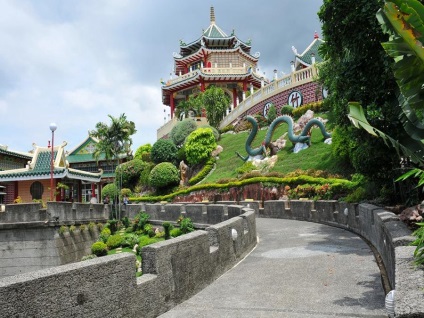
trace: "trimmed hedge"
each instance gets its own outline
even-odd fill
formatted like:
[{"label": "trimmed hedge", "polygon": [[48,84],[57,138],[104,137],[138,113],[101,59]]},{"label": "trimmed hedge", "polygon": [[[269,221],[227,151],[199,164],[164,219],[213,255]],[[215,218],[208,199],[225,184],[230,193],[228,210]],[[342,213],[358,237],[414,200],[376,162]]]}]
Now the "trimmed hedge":
[{"label": "trimmed hedge", "polygon": [[188,185],[194,185],[201,181],[211,172],[214,167],[216,161],[214,158],[210,158],[200,172],[195,176],[190,179],[188,183],[190,184]]},{"label": "trimmed hedge", "polygon": [[335,195],[340,194],[344,194],[352,192],[358,186],[358,182],[355,182],[344,179],[314,177],[303,175],[302,176],[290,177],[270,177],[262,176],[220,184],[217,183],[213,184],[198,184],[175,192],[170,194],[159,196],[154,196],[134,197],[129,199],[135,202],[148,202],[171,201],[175,196],[188,194],[191,192],[203,190],[217,190],[215,189],[227,190],[233,187],[241,187],[252,184],[261,183],[280,185],[287,185],[291,188],[295,188],[299,185],[309,184],[312,185],[329,185],[333,194]]},{"label": "trimmed hedge", "polygon": [[323,105],[323,101],[316,101],[318,102],[314,102],[306,104],[300,107],[296,108],[293,109],[292,114],[295,118],[299,118],[309,110],[311,110],[315,112],[313,113],[320,112]]}]

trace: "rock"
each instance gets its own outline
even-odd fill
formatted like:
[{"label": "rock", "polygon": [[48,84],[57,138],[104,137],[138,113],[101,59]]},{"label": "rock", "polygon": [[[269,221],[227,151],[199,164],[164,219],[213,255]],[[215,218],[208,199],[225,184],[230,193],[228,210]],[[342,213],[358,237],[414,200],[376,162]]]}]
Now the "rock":
[{"label": "rock", "polygon": [[399,219],[408,225],[413,227],[415,223],[420,222],[423,220],[422,213],[423,215],[423,208],[421,204],[418,204],[418,205],[404,209],[399,216]]}]

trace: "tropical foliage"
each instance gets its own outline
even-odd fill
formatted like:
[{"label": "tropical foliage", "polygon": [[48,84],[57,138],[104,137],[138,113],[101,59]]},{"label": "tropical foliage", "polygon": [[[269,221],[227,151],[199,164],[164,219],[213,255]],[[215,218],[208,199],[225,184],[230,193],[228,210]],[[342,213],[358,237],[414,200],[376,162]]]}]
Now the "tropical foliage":
[{"label": "tropical foliage", "polygon": [[202,95],[202,99],[203,107],[205,108],[208,121],[211,126],[218,128],[220,123],[224,117],[228,108],[230,104],[230,97],[220,88],[214,86],[210,86]]},{"label": "tropical foliage", "polygon": [[[388,35],[384,34],[375,16],[376,12],[381,8],[383,1],[379,0],[360,0],[353,2],[349,0],[325,0],[318,14],[322,24],[322,29],[325,41],[320,47],[320,52],[325,61],[319,69],[320,75],[320,80],[329,93],[324,102],[324,107],[329,110],[328,116],[330,121],[337,127],[337,137],[345,143],[345,150],[341,159],[356,172],[363,174],[376,182],[375,190],[393,188],[392,181],[398,176],[395,168],[399,168],[399,161],[395,152],[388,152],[386,146],[382,140],[375,138],[363,131],[352,128],[347,116],[349,112],[348,101],[360,101],[364,106],[364,111],[372,124],[379,129],[387,129],[391,131],[394,138],[401,138],[404,134],[398,116],[400,112],[397,101],[398,88],[391,67],[391,60],[380,44],[390,39]],[[375,196],[385,196],[390,198],[394,196],[376,192]]]}]

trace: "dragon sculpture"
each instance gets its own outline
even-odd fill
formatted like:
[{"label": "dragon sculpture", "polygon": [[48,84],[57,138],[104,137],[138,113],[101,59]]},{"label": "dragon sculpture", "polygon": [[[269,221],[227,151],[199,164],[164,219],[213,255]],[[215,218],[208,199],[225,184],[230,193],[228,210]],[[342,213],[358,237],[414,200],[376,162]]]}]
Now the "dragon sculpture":
[{"label": "dragon sculpture", "polygon": [[273,133],[280,123],[284,122],[288,124],[288,138],[293,144],[298,143],[310,143],[310,137],[309,132],[312,126],[318,126],[320,129],[322,134],[325,138],[329,138],[332,136],[325,129],[324,124],[316,118],[309,120],[299,135],[295,135],[293,131],[293,121],[292,117],[285,115],[276,118],[270,125],[264,140],[261,146],[256,148],[252,148],[251,144],[255,137],[257,133],[258,129],[258,124],[255,118],[251,116],[246,116],[246,120],[252,124],[252,129],[246,141],[245,149],[249,156],[244,157],[237,152],[236,153],[243,161],[247,161],[251,157],[262,155],[266,155],[266,149],[270,146],[272,139]]}]

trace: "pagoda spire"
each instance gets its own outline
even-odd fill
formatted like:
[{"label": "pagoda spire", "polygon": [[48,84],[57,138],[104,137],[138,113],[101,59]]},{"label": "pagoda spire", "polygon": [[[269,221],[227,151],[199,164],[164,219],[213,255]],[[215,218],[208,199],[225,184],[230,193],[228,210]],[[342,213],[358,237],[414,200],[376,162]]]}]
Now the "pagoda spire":
[{"label": "pagoda spire", "polygon": [[210,11],[210,20],[211,24],[215,24],[215,17],[214,8],[215,7],[211,6]]}]

